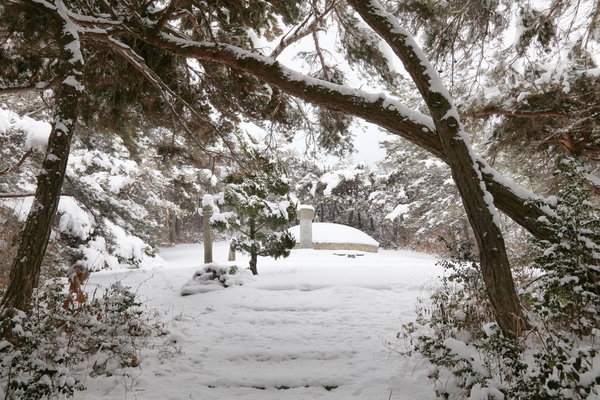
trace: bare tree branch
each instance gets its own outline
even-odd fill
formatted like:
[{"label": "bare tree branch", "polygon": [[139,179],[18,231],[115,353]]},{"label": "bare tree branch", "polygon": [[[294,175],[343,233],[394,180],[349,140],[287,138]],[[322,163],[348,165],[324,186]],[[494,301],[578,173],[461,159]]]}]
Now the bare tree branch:
[{"label": "bare tree branch", "polygon": [[171,0],[167,6],[163,11],[159,19],[156,24],[158,29],[162,30],[170,19],[171,19],[172,15],[176,13],[183,4],[189,0]]},{"label": "bare tree branch", "polygon": [[35,192],[31,192],[33,193],[0,193],[0,199],[14,198],[18,198],[31,197],[35,196]]},{"label": "bare tree branch", "polygon": [[[291,33],[286,34],[281,40],[277,47],[273,51],[270,56],[275,59],[289,46],[307,36],[316,32],[323,21],[336,5],[338,0],[334,0],[321,14],[311,13],[308,18],[304,21]],[[309,22],[310,18],[315,18]]]},{"label": "bare tree branch", "polygon": [[462,115],[463,118],[484,118],[490,116],[497,115],[520,118],[529,118],[552,117],[564,117],[565,115],[559,111],[553,110],[536,111],[530,112],[517,111],[513,111],[497,109],[486,109],[482,110],[478,110],[468,113]]},{"label": "bare tree branch", "polygon": [[31,150],[26,151],[21,158],[15,165],[7,167],[3,170],[0,170],[0,176],[4,175],[20,167],[26,160],[28,158],[33,154],[33,150],[29,149]]},{"label": "bare tree branch", "polygon": [[42,92],[51,89],[55,87],[59,84],[61,80],[59,77],[56,77],[51,80],[47,82],[40,82],[34,85],[23,86],[15,87],[0,87],[0,94],[14,94],[30,92]]},{"label": "bare tree branch", "polygon": [[316,31],[313,31],[312,34],[313,40],[315,44],[315,48],[319,59],[321,64],[321,66],[325,80],[330,81],[330,79],[328,71],[328,67],[326,63],[319,43],[318,36]]}]

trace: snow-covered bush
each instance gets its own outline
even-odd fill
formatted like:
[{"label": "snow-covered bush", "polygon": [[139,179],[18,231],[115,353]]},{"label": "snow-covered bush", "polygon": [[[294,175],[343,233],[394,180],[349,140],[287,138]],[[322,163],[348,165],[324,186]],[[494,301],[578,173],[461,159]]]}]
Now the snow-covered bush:
[{"label": "snow-covered bush", "polygon": [[432,366],[429,376],[433,380],[438,396],[448,399],[470,399],[475,400],[508,399],[535,400],[585,399],[600,395],[600,372],[593,366],[599,362],[593,345],[599,339],[596,334],[578,340],[573,332],[556,330],[554,325],[546,323],[534,315],[531,321],[536,323],[522,338],[507,337],[502,334],[493,319],[489,303],[484,300],[485,292],[479,271],[472,268],[463,261],[446,262],[452,272],[433,296],[429,305],[420,304],[418,322],[430,328],[429,333],[418,336],[415,350],[425,356]]},{"label": "snow-covered bush", "polygon": [[554,173],[563,184],[559,191],[551,214],[541,222],[547,224],[556,234],[559,239],[556,243],[544,242],[535,243],[540,250],[540,255],[533,262],[533,267],[542,271],[541,279],[528,290],[536,313],[540,315],[549,323],[582,336],[590,335],[594,329],[600,328],[600,223],[598,212],[594,204],[590,202],[590,191],[585,188],[587,168],[583,161],[573,158],[564,158],[559,160],[559,169]]},{"label": "snow-covered bush", "polygon": [[223,287],[227,287],[233,284],[241,284],[241,281],[234,281],[233,277],[238,271],[237,266],[231,265],[225,265],[216,263],[212,263],[207,265],[198,271],[193,275],[192,279],[198,281],[218,281]]},{"label": "snow-covered bush", "polygon": [[114,283],[110,288],[95,291],[91,296],[66,292],[64,284],[58,280],[54,280],[36,291],[30,310],[26,313],[19,311],[7,311],[0,326],[0,382],[1,390],[6,399],[49,399],[61,396],[72,397],[75,391],[85,389],[73,371],[85,369],[77,365],[86,362],[93,365],[89,371],[91,375],[114,374],[117,368],[138,366],[139,354],[148,336],[160,331],[159,325],[154,323],[152,317],[141,310],[141,303],[134,293],[119,283]]},{"label": "snow-covered bush", "polygon": [[71,398],[75,391],[84,389],[80,382],[72,376],[68,367],[73,363],[73,357],[61,347],[51,342],[51,335],[56,334],[55,327],[29,317],[21,311],[17,311],[9,315],[5,315],[1,328],[9,337],[0,342],[0,382],[6,399],[32,399],[53,398],[60,394]]},{"label": "snow-covered bush", "polygon": [[600,253],[597,248],[600,241],[600,227],[595,208],[584,186],[587,169],[578,159],[566,158],[559,162],[558,176],[562,186],[547,218],[542,221],[554,231],[558,240],[554,242],[537,242],[538,255],[530,265],[525,266],[530,275],[522,274],[515,282],[528,318],[526,332],[519,338],[503,336],[495,324],[477,263],[460,256],[453,260],[442,262],[448,273],[428,302],[422,301],[418,309],[419,323],[429,328],[429,334],[419,335],[416,350],[425,356],[433,366],[430,376],[434,380],[437,393],[444,398],[481,400],[494,399],[597,399],[600,395],[600,374],[597,344],[600,337]]},{"label": "snow-covered bush", "polygon": [[240,286],[244,284],[247,277],[244,271],[240,271],[237,266],[229,264],[222,264],[213,262],[205,265],[195,273],[189,281],[185,283],[181,290],[182,295],[188,295],[216,290],[220,288],[238,285]]}]

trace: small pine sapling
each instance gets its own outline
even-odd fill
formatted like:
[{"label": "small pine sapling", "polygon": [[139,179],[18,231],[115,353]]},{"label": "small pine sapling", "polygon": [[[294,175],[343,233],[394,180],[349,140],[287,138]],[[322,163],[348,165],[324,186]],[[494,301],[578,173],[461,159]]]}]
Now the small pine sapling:
[{"label": "small pine sapling", "polygon": [[257,264],[258,256],[275,257],[287,257],[295,244],[295,238],[288,231],[276,232],[296,218],[296,208],[290,196],[290,186],[284,170],[281,164],[262,155],[255,150],[251,150],[250,154],[253,162],[257,164],[258,168],[251,172],[229,175],[224,180],[225,190],[215,197],[216,203],[231,211],[221,213],[216,210],[211,220],[212,225],[217,229],[230,229],[236,232],[231,244],[232,249],[250,254],[249,268],[253,275],[258,275]]}]

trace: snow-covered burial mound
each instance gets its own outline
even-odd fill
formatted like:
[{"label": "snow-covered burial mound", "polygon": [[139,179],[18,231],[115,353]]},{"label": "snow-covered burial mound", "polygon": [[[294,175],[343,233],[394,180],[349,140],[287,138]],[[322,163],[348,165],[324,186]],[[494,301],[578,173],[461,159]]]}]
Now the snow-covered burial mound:
[{"label": "snow-covered burial mound", "polygon": [[[330,223],[312,223],[312,236],[313,248],[317,250],[356,250],[368,252],[378,252],[379,243],[374,239],[365,233],[355,228],[343,225]],[[299,248],[300,238],[300,225],[289,228],[289,232],[294,235],[298,244],[295,248]]]}]

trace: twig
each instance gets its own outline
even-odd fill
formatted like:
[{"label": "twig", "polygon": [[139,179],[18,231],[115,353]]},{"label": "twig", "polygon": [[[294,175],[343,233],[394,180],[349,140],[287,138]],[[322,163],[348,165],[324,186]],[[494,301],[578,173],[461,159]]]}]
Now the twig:
[{"label": "twig", "polygon": [[28,158],[33,154],[33,150],[31,149],[26,152],[23,155],[19,161],[15,165],[7,167],[5,169],[0,171],[0,176],[1,176],[10,172],[20,167],[26,160]]},{"label": "twig", "polygon": [[[36,193],[0,193],[0,199],[9,198],[17,198],[32,197],[36,195]],[[62,196],[68,196],[70,195],[64,194],[59,195]]]}]

